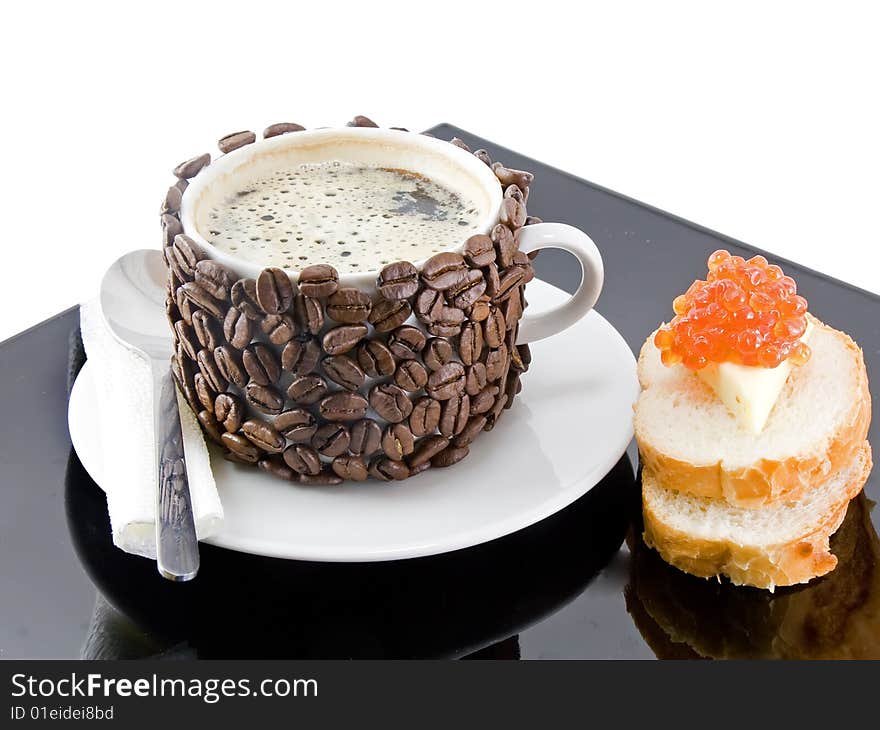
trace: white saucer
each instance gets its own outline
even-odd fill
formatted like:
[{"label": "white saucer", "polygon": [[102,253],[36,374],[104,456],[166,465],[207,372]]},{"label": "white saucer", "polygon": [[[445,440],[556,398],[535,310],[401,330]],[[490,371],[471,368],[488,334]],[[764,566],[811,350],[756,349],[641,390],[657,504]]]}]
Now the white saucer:
[{"label": "white saucer", "polygon": [[[212,449],[211,459],[226,518],[221,532],[206,541],[225,548],[273,557],[320,561],[379,561],[431,555],[476,545],[522,529],[566,507],[599,482],[621,457],[633,437],[632,406],[638,394],[635,358],[622,336],[595,310],[563,333],[531,345],[533,363],[523,378],[523,391],[493,431],[479,435],[467,459],[450,468],[431,470],[404,482],[345,483],[339,486],[305,487],[280,481],[256,469],[233,465]],[[96,424],[95,390],[87,361],[71,392],[68,419],[72,442],[83,465],[95,482],[101,485],[100,424]],[[553,306],[570,295],[536,279],[528,285],[529,313]]]}]

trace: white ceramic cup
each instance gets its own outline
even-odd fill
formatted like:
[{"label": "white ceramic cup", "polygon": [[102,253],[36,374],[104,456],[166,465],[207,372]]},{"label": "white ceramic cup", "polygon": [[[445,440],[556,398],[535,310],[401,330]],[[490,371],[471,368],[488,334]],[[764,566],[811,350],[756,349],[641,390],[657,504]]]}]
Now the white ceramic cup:
[{"label": "white ceramic cup", "polygon": [[[258,141],[221,156],[198,174],[187,188],[182,199],[180,217],[184,232],[198,244],[209,257],[243,277],[256,278],[264,266],[226,253],[211,245],[199,231],[207,225],[202,218],[211,201],[227,194],[240,177],[283,164],[296,164],[334,160],[411,170],[480,202],[479,232],[488,234],[498,221],[504,192],[493,171],[470,153],[448,142],[423,135],[387,129],[346,127],[296,132]],[[550,310],[535,314],[525,313],[520,320],[518,343],[534,342],[562,331],[587,314],[597,301],[603,285],[604,273],[602,258],[593,241],[581,230],[562,223],[541,223],[523,227],[518,233],[519,249],[526,253],[545,248],[558,248],[573,253],[582,267],[582,280],[577,290],[568,301]],[[376,270],[340,275],[340,284],[367,289],[374,287],[380,267],[378,260]],[[292,281],[297,281],[298,271],[287,269]],[[461,242],[450,251],[461,251],[465,243]],[[424,261],[412,261],[418,269]]]}]

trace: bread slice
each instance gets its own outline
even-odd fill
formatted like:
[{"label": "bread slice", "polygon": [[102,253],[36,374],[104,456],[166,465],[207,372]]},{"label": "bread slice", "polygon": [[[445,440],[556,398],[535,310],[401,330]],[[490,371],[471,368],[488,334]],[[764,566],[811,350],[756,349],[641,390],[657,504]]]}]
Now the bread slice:
[{"label": "bread slice", "polygon": [[719,500],[685,494],[664,488],[651,470],[642,470],[642,495],[645,544],[656,549],[664,560],[684,571],[702,577],[725,575],[734,583],[766,588],[802,583],[833,570],[838,560],[829,550],[829,536],[841,525],[849,502],[863,487],[871,468],[871,448],[864,440],[854,459],[796,501],[768,505],[758,510],[733,506]]},{"label": "bread slice", "polygon": [[711,388],[693,373],[682,366],[664,367],[651,335],[641,349],[638,372],[643,390],[635,407],[635,433],[644,466],[666,488],[693,495],[722,499],[733,505],[756,507],[779,500],[797,500],[853,459],[866,437],[871,416],[871,403],[862,351],[847,335],[811,318],[815,328],[810,340],[812,355],[807,363],[793,369],[761,433],[756,435],[742,428]]}]

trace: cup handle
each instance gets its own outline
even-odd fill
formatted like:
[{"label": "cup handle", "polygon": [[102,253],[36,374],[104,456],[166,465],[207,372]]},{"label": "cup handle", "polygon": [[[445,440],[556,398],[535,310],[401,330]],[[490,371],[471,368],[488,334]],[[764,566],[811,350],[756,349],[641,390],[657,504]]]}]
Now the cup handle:
[{"label": "cup handle", "polygon": [[588,313],[596,302],[602,289],[604,278],[604,267],[600,252],[590,237],[578,228],[560,223],[539,223],[524,227],[518,232],[519,250],[526,253],[545,248],[558,248],[574,254],[579,260],[582,270],[582,278],[579,287],[568,301],[547,311],[536,314],[524,313],[519,325],[518,344],[537,341],[554,335],[569,327]]}]

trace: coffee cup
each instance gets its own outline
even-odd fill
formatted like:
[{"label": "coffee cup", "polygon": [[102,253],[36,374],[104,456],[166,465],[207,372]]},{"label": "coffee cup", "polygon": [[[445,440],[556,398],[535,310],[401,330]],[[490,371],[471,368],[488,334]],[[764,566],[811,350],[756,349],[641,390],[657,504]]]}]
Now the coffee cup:
[{"label": "coffee cup", "polygon": [[[477,434],[492,427],[513,401],[530,359],[528,343],[556,334],[586,315],[600,295],[603,279],[602,257],[588,235],[570,225],[536,222],[525,215],[531,175],[506,167],[449,142],[399,130],[353,127],[292,132],[259,140],[244,134],[243,144],[208,164],[205,158],[177,167],[179,179],[163,204],[164,251],[169,268],[168,312],[175,338],[174,373],[207,434],[223,446],[229,458],[302,483],[336,483],[344,479],[402,479],[428,468],[452,465],[467,455]],[[538,314],[524,313],[526,285],[533,275],[529,254],[544,248],[563,248],[578,258],[583,274],[580,286],[567,302]]]}]

